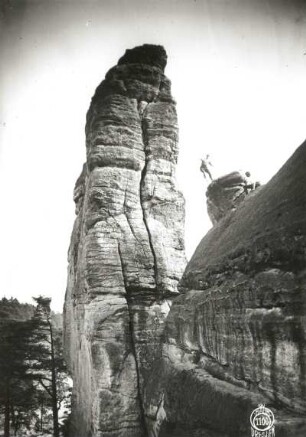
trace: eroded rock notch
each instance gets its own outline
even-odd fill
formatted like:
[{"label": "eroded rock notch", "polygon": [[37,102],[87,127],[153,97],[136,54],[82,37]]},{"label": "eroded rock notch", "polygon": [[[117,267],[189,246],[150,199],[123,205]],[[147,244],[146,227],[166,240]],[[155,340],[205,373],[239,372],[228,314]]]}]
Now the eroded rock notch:
[{"label": "eroded rock notch", "polygon": [[175,171],[178,153],[178,130],[175,103],[171,95],[171,84],[164,74],[167,57],[162,46],[145,45],[128,51],[107,74],[105,79],[97,88],[87,114],[86,133],[87,161],[75,187],[76,216],[69,252],[69,274],[65,305],[65,341],[67,357],[74,380],[72,415],[72,435],[76,437],[147,436],[155,425],[158,408],[144,409],[143,398],[152,363],[161,353],[161,336],[165,318],[170,308],[172,296],[177,294],[177,285],[185,266],[184,243],[184,200],[175,183]]}]

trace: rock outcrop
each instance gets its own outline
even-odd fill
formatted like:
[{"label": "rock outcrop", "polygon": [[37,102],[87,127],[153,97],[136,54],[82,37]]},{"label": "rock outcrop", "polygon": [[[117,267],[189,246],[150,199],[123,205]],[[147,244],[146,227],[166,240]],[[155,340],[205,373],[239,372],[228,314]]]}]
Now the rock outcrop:
[{"label": "rock outcrop", "polygon": [[245,199],[236,209],[228,212],[208,233],[200,243],[186,269],[180,285],[182,293],[174,301],[165,326],[165,340],[162,359],[157,362],[152,377],[152,384],[147,389],[147,403],[152,405],[162,401],[167,420],[162,426],[161,436],[193,435],[242,436],[251,435],[249,418],[252,411],[260,403],[271,407],[274,412],[276,423],[275,433],[277,437],[304,436],[306,431],[306,215],[306,141],[273,178],[270,182]]},{"label": "rock outcrop", "polygon": [[255,183],[251,182],[248,176],[248,172],[245,174],[239,171],[235,171],[212,181],[209,185],[206,192],[207,204],[207,212],[213,224],[214,225],[224,217],[226,216],[229,211],[235,210],[240,203],[244,200],[247,195],[253,193],[255,189],[259,186],[258,182]]},{"label": "rock outcrop", "polygon": [[65,304],[65,340],[66,354],[74,381],[72,412],[72,437],[148,436],[155,428],[156,418],[161,416],[160,406],[145,409],[143,398],[153,362],[161,353],[161,335],[173,296],[177,295],[177,285],[185,267],[184,244],[184,200],[175,183],[175,173],[178,151],[178,130],[175,103],[171,95],[171,84],[164,74],[167,57],[165,50],[160,46],[146,45],[127,51],[96,90],[87,115],[86,132],[87,161],[75,186],[76,218],[70,244],[68,282]]}]

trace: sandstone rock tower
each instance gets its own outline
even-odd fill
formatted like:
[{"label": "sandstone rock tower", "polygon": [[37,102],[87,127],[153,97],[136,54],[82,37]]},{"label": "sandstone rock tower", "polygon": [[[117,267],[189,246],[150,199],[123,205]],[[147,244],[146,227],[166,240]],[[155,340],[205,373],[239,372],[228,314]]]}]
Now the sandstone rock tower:
[{"label": "sandstone rock tower", "polygon": [[69,271],[65,305],[65,338],[66,352],[74,382],[72,413],[73,437],[92,437],[146,436],[158,413],[158,407],[145,410],[143,398],[152,363],[160,354],[160,337],[173,295],[177,294],[177,285],[185,266],[184,243],[184,200],[175,183],[175,170],[178,153],[178,131],[175,103],[171,95],[171,84],[164,74],[167,58],[165,50],[160,46],[145,45],[128,51],[108,73],[104,81],[97,88],[87,115],[86,132],[87,161],[75,187],[76,216],[69,252]]}]

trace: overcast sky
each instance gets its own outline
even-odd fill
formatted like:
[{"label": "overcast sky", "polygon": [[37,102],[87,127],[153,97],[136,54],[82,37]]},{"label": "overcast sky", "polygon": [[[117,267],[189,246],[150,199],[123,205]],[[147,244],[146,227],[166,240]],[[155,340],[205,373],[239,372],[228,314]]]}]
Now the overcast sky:
[{"label": "overcast sky", "polygon": [[200,158],[209,153],[213,160],[215,176],[240,168],[250,170],[255,178],[265,182],[274,174],[306,137],[305,103],[306,97],[306,2],[291,0],[101,0],[97,1],[1,0],[0,40],[0,91],[1,95],[0,118],[0,194],[1,204],[0,227],[0,296],[15,296],[21,301],[30,301],[32,296],[40,294],[52,296],[54,309],[61,310],[66,286],[67,252],[74,218],[73,187],[85,159],[85,115],[95,89],[126,49],[145,43],[163,44],[168,53],[167,76],[171,79],[173,94],[177,101],[180,132],[180,157],[178,169],[178,183],[186,199],[186,245],[188,259],[210,226],[205,203],[205,182],[199,170]]}]

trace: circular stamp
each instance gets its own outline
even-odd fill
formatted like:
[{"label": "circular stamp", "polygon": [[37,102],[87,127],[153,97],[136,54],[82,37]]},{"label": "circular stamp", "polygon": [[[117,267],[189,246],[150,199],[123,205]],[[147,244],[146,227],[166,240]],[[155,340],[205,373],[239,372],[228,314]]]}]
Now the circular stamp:
[{"label": "circular stamp", "polygon": [[274,415],[272,411],[268,408],[263,405],[259,405],[256,409],[252,411],[250,418],[250,422],[253,429],[259,432],[264,432],[269,430],[273,427],[274,423]]}]

